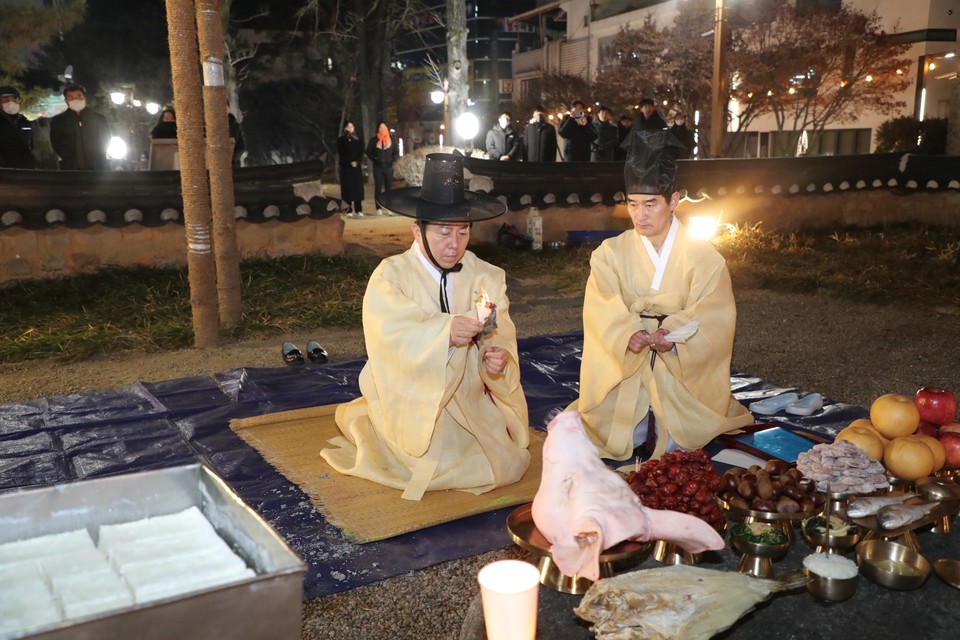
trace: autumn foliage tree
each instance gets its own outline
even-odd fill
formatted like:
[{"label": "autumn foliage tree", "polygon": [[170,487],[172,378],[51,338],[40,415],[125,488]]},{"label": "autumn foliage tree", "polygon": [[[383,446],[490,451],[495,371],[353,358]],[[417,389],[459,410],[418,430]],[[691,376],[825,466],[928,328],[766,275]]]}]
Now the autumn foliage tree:
[{"label": "autumn foliage tree", "polygon": [[[909,45],[897,44],[886,36],[876,13],[866,14],[845,4],[839,9],[797,7],[796,3],[779,0],[732,2],[725,13],[730,38],[727,53],[727,85],[735,108],[724,115],[729,131],[722,151],[706,150],[712,156],[726,155],[742,145],[742,139],[761,116],[772,116],[779,135],[776,155],[793,155],[800,132],[807,131],[812,147],[827,126],[853,122],[867,110],[884,115],[894,114],[906,104],[897,97],[910,86],[910,61],[902,57]],[[708,140],[711,104],[714,14],[715,0],[689,0],[680,4],[673,23],[660,26],[650,16],[636,28],[623,28],[614,39],[613,58],[597,76],[591,92],[618,111],[631,108],[644,96],[655,97],[660,112],[681,111],[689,115],[700,111],[700,141]]]},{"label": "autumn foliage tree", "polygon": [[893,43],[888,39],[875,12],[868,15],[844,5],[838,11],[814,10],[799,12],[788,4],[773,0],[766,0],[754,5],[754,20],[733,31],[729,58],[731,97],[740,108],[728,116],[736,132],[727,143],[732,147],[756,119],[772,113],[778,131],[794,134],[778,136],[779,148],[774,149],[775,155],[792,155],[800,132],[807,131],[813,147],[828,125],[855,122],[865,110],[889,116],[906,106],[898,96],[913,83],[909,76],[910,60],[902,57],[909,45]]}]

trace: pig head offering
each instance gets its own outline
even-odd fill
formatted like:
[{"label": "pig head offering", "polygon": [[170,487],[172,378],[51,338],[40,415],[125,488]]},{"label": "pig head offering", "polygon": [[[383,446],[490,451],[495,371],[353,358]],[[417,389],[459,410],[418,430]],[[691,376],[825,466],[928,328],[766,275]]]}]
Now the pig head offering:
[{"label": "pig head offering", "polygon": [[550,553],[562,574],[595,580],[599,579],[599,559],[601,552],[624,540],[646,541],[659,539],[675,543],[692,553],[724,548],[724,541],[710,525],[696,517],[672,511],[650,509],[644,506],[620,474],[606,467],[586,433],[579,412],[562,412],[549,423],[543,450],[543,468],[541,482],[532,505],[532,514],[535,525],[551,544]]}]

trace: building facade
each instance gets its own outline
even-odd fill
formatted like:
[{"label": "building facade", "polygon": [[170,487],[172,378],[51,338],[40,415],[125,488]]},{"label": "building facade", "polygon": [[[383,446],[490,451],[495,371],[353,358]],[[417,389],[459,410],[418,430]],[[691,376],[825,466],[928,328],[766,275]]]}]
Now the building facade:
[{"label": "building facade", "polygon": [[[533,10],[514,16],[535,26],[541,35],[540,44],[513,54],[514,97],[519,98],[538,94],[541,78],[553,74],[574,74],[593,81],[600,71],[616,66],[614,39],[623,27],[639,28],[649,16],[661,28],[671,25],[678,14],[680,0],[571,0],[560,2],[543,2]],[[960,5],[954,0],[847,0],[846,5],[867,14],[874,12],[880,17],[883,29],[892,41],[910,45],[904,56],[912,62],[909,72],[912,81],[909,88],[897,97],[907,105],[900,115],[913,116],[919,120],[947,117],[953,84],[957,81],[959,64],[957,35],[960,28]],[[817,148],[804,149],[809,156],[871,152],[874,147],[877,127],[892,116],[885,114],[865,112],[852,124],[829,126],[817,143]],[[773,154],[773,137],[779,134],[773,116],[764,116],[750,123],[736,154],[748,157],[764,157]],[[798,6],[839,7],[842,0],[795,0]],[[728,5],[746,0],[717,0]]]}]

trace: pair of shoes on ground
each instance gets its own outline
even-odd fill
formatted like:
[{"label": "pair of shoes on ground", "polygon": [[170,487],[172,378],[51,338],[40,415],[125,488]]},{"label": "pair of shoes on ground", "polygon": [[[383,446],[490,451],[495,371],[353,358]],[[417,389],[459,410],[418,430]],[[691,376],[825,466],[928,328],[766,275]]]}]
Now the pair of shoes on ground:
[{"label": "pair of shoes on ground", "polygon": [[[289,366],[304,364],[304,355],[294,343],[290,342],[283,342],[281,349],[282,357],[285,364]],[[327,351],[316,341],[312,340],[307,342],[306,347],[307,356],[313,362],[322,364],[328,362],[328,356]]]},{"label": "pair of shoes on ground", "polygon": [[357,218],[364,217],[364,215],[362,212],[358,211],[359,212],[348,212],[345,217],[352,218]]},{"label": "pair of shoes on ground", "polygon": [[811,393],[801,398],[797,393],[788,392],[753,402],[749,406],[750,412],[766,415],[771,415],[783,411],[792,415],[805,416],[811,415],[823,407],[823,399],[820,393]]}]

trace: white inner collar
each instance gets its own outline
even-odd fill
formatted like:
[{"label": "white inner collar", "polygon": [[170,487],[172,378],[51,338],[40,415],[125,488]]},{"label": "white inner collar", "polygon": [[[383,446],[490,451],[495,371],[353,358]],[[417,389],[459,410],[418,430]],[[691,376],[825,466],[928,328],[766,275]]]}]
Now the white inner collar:
[{"label": "white inner collar", "polygon": [[659,290],[666,267],[669,260],[680,225],[675,215],[672,215],[671,225],[667,235],[658,253],[649,239],[645,236],[640,236],[649,257],[655,268],[655,274],[651,284],[651,289],[655,290]]}]

